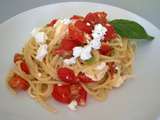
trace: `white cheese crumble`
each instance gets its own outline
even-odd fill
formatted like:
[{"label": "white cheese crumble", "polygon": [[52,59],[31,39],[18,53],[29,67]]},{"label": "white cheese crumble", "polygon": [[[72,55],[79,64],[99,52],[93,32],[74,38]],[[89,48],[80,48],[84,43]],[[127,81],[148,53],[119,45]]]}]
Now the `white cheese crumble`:
[{"label": "white cheese crumble", "polygon": [[65,18],[61,20],[62,23],[67,25],[71,23],[71,21],[72,20]]},{"label": "white cheese crumble", "polygon": [[83,48],[81,47],[74,47],[73,50],[73,56],[76,58],[80,56]]},{"label": "white cheese crumble", "polygon": [[66,59],[64,60],[64,64],[69,65],[75,64],[76,62],[76,58],[74,57],[70,57],[72,58]]},{"label": "white cheese crumble", "polygon": [[81,52],[80,57],[82,60],[87,60],[91,58],[92,57],[91,52],[92,48],[88,45],[87,45],[83,47]]},{"label": "white cheese crumble", "polygon": [[93,40],[88,44],[94,49],[100,49],[101,45],[101,44],[100,40],[95,39]]},{"label": "white cheese crumble", "polygon": [[37,43],[44,43],[46,39],[48,39],[47,35],[43,32],[39,32],[40,28],[34,28],[31,33],[32,35],[35,39]]},{"label": "white cheese crumble", "polygon": [[68,103],[68,107],[72,110],[74,111],[77,110],[77,106],[78,104],[76,100],[73,100],[69,105]]},{"label": "white cheese crumble", "polygon": [[47,50],[48,48],[47,44],[43,44],[42,46],[41,44],[37,51],[36,59],[40,61],[42,61],[46,54],[47,54]]}]

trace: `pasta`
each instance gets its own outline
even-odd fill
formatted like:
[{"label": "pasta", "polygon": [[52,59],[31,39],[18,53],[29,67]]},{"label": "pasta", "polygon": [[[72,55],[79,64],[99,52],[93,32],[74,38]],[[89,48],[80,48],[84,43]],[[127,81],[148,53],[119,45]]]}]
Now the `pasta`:
[{"label": "pasta", "polygon": [[[27,89],[29,96],[33,98],[43,106],[49,110],[55,112],[56,110],[48,105],[47,101],[51,96],[55,85],[61,85],[67,83],[61,80],[57,73],[57,70],[62,67],[68,68],[75,72],[75,76],[83,73],[94,81],[88,83],[80,81],[77,83],[82,86],[85,91],[96,99],[96,100],[103,101],[105,100],[109,91],[116,87],[121,86],[123,82],[132,76],[133,70],[133,65],[135,50],[135,44],[127,39],[129,38],[122,38],[119,34],[115,37],[108,41],[103,41],[103,44],[107,44],[111,49],[111,54],[107,55],[100,54],[99,49],[92,49],[92,58],[86,61],[81,59],[77,57],[75,64],[65,64],[64,61],[69,56],[71,57],[72,52],[66,52],[65,55],[57,54],[53,54],[61,45],[62,40],[68,32],[68,27],[70,24],[74,24],[76,20],[71,20],[74,22],[65,24],[65,23],[59,20],[52,26],[47,25],[39,29],[39,33],[44,33],[47,37],[44,42],[37,42],[35,37],[32,36],[27,42],[21,52],[22,60],[15,61],[15,65],[12,69],[7,78],[7,84],[13,91],[17,92],[11,84],[10,80],[15,74],[19,76],[26,81],[29,85],[28,89]],[[42,59],[37,59],[37,52],[42,45],[47,45],[47,52]],[[29,69],[29,74],[22,70],[22,63],[25,61]],[[87,38],[88,36],[84,37]]]}]

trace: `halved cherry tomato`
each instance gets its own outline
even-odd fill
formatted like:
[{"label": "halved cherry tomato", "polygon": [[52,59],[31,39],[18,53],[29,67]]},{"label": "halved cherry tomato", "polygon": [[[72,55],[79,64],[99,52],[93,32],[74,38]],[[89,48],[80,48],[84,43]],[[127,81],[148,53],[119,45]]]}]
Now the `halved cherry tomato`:
[{"label": "halved cherry tomato", "polygon": [[70,69],[66,67],[62,67],[58,69],[57,73],[59,78],[63,81],[69,83],[77,83],[78,82],[78,78],[77,80],[73,70]]},{"label": "halved cherry tomato", "polygon": [[87,97],[87,93],[82,86],[79,88],[79,93],[77,94],[79,94],[77,98],[76,99],[77,102],[79,106],[85,106],[86,105]]},{"label": "halved cherry tomato", "polygon": [[105,35],[104,41],[106,41],[116,38],[117,36],[116,32],[113,26],[107,23],[105,26],[107,29],[107,31]]},{"label": "halved cherry tomato", "polygon": [[68,37],[64,37],[61,42],[60,50],[61,49],[62,49],[66,51],[70,51],[79,44],[77,42],[73,40]]},{"label": "halved cherry tomato", "polygon": [[84,83],[87,83],[94,82],[91,78],[87,77],[84,73],[79,73],[77,77],[77,79],[80,79],[78,80]]},{"label": "halved cherry tomato", "polygon": [[52,27],[57,21],[57,19],[53,19],[48,25],[47,23],[48,28],[49,26]]},{"label": "halved cherry tomato", "polygon": [[114,77],[114,75],[116,71],[116,66],[114,62],[109,62],[111,63],[108,63],[109,68],[109,72],[111,76],[112,80]]},{"label": "halved cherry tomato", "polygon": [[85,41],[83,32],[81,31],[76,27],[72,25],[70,25],[69,28],[69,38],[70,36],[71,40],[75,41],[77,44],[81,44],[85,42],[83,41]]},{"label": "halved cherry tomato", "polygon": [[23,59],[20,65],[21,69],[21,70],[27,74],[31,74],[30,73],[28,66],[24,60]]},{"label": "halved cherry tomato", "polygon": [[13,89],[18,90],[27,90],[29,87],[29,83],[25,80],[19,76],[17,75],[15,75],[10,79],[9,84]]},{"label": "halved cherry tomato", "polygon": [[70,19],[72,20],[83,19],[83,17],[78,15],[73,15]]},{"label": "halved cherry tomato", "polygon": [[56,85],[55,84],[52,92],[52,94],[53,98],[58,101],[65,104],[69,104],[71,102],[72,98],[70,89],[70,85],[66,84],[64,84],[60,86]]},{"label": "halved cherry tomato", "polygon": [[85,16],[84,21],[88,22],[93,25],[98,24],[98,23],[103,25],[107,23],[107,19],[106,18],[107,14],[104,12],[97,12],[91,13],[92,12],[89,13]]},{"label": "halved cherry tomato", "polygon": [[99,50],[100,54],[108,56],[111,55],[112,51],[111,47],[106,43],[102,43],[102,44]]},{"label": "halved cherry tomato", "polygon": [[90,23],[85,22],[81,20],[79,20],[75,22],[75,26],[82,31],[87,33],[90,34],[92,33],[92,27]]},{"label": "halved cherry tomato", "polygon": [[14,63],[16,63],[18,61],[23,60],[23,58],[22,54],[16,53],[14,56]]}]

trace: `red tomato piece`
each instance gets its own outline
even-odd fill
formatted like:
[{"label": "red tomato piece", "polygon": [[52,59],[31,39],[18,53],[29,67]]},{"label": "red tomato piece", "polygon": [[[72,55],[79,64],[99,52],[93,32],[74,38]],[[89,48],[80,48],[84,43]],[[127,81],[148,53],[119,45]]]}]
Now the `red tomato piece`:
[{"label": "red tomato piece", "polygon": [[47,23],[48,28],[49,26],[52,27],[57,21],[57,19],[54,19],[52,20],[51,21],[48,25]]},{"label": "red tomato piece", "polygon": [[116,31],[115,30],[113,26],[109,24],[106,24],[105,26],[107,29],[107,31],[105,35],[104,41],[108,41],[117,37]]},{"label": "red tomato piece", "polygon": [[70,19],[72,20],[83,19],[83,17],[78,15],[73,15]]},{"label": "red tomato piece", "polygon": [[20,63],[21,70],[27,74],[31,74],[30,73],[28,66],[24,60],[23,60],[21,64]]},{"label": "red tomato piece", "polygon": [[78,20],[77,22],[76,20],[75,26],[80,30],[89,34],[93,33],[92,32],[92,28],[91,24],[80,20]]},{"label": "red tomato piece", "polygon": [[107,14],[104,12],[97,12],[91,13],[92,12],[89,13],[85,16],[84,21],[88,22],[93,25],[97,24],[100,23],[98,24],[103,24],[103,25],[107,23],[107,18],[106,20]]},{"label": "red tomato piece", "polygon": [[71,38],[66,37],[62,39],[60,49],[62,49],[66,51],[70,51],[79,44],[76,43],[76,41],[69,39]]},{"label": "red tomato piece", "polygon": [[9,84],[11,87],[12,88],[16,90],[27,90],[29,87],[29,83],[25,80],[19,76],[17,75],[15,75],[10,79]]},{"label": "red tomato piece", "polygon": [[59,85],[54,85],[54,87],[52,93],[53,98],[58,101],[65,104],[69,104],[71,102],[72,98],[70,89],[70,85],[64,84],[65,85],[57,86]]},{"label": "red tomato piece", "polygon": [[56,54],[60,55],[63,55],[65,52],[65,50],[61,48],[56,48],[58,49],[55,49],[52,51],[53,55],[58,55]]},{"label": "red tomato piece", "polygon": [[77,102],[79,106],[85,106],[86,105],[87,97],[87,93],[82,86],[79,88],[79,93],[77,94],[79,94],[77,98],[76,99]]},{"label": "red tomato piece", "polygon": [[69,83],[77,83],[78,82],[78,78],[77,80],[73,70],[70,69],[66,67],[62,67],[58,69],[57,73],[59,78],[63,81]]},{"label": "red tomato piece", "polygon": [[15,64],[18,60],[19,61],[23,60],[23,58],[22,54],[16,53],[14,56],[14,62]]},{"label": "red tomato piece", "polygon": [[87,83],[94,82],[91,78],[87,77],[84,73],[79,73],[77,77],[77,79],[80,79],[78,80],[84,83]]},{"label": "red tomato piece", "polygon": [[102,43],[102,44],[99,50],[100,54],[108,56],[111,55],[112,51],[111,47],[106,43]]},{"label": "red tomato piece", "polygon": [[81,31],[76,27],[72,25],[70,25],[69,28],[69,36],[71,39],[72,40],[78,44],[80,45],[81,44],[85,42],[83,41],[85,41],[83,32]]},{"label": "red tomato piece", "polygon": [[116,71],[116,66],[114,62],[110,62],[112,63],[108,63],[109,68],[109,72],[111,76],[112,80],[114,77],[114,75]]}]

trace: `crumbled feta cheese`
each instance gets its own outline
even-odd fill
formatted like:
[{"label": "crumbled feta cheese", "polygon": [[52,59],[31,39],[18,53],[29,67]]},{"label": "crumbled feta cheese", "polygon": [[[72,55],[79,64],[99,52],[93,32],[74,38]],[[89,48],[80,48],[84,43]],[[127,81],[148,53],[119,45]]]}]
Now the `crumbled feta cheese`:
[{"label": "crumbled feta cheese", "polygon": [[92,30],[92,35],[94,39],[102,40],[103,39],[105,34],[107,31],[107,29],[100,24],[96,24],[93,31]]},{"label": "crumbled feta cheese", "polygon": [[73,56],[77,58],[78,57],[80,56],[83,48],[81,47],[74,47],[73,50]]},{"label": "crumbled feta cheese", "polygon": [[76,58],[74,57],[70,57],[72,58],[66,59],[64,60],[64,64],[69,65],[77,63],[76,62]]},{"label": "crumbled feta cheese", "polygon": [[101,43],[100,40],[94,39],[88,44],[94,49],[99,49],[101,47]]},{"label": "crumbled feta cheese", "polygon": [[106,69],[107,66],[106,66],[105,62],[103,62],[98,65],[96,67],[97,70],[102,70]]},{"label": "crumbled feta cheese", "polygon": [[92,57],[91,52],[92,48],[88,45],[85,45],[87,46],[84,46],[81,52],[80,57],[82,60],[87,60],[91,58]]},{"label": "crumbled feta cheese", "polygon": [[47,50],[48,48],[47,44],[43,44],[42,46],[41,44],[37,51],[36,59],[40,61],[42,61],[46,54],[47,54]]},{"label": "crumbled feta cheese", "polygon": [[46,34],[43,32],[39,32],[35,34],[34,37],[37,43],[44,43],[47,38],[48,38]]},{"label": "crumbled feta cheese", "polygon": [[70,109],[74,111],[77,110],[77,106],[78,104],[76,100],[73,100],[68,106]]},{"label": "crumbled feta cheese", "polygon": [[64,24],[68,24],[67,25],[71,23],[71,20],[69,19],[65,19],[67,18],[63,19],[60,21]]}]

